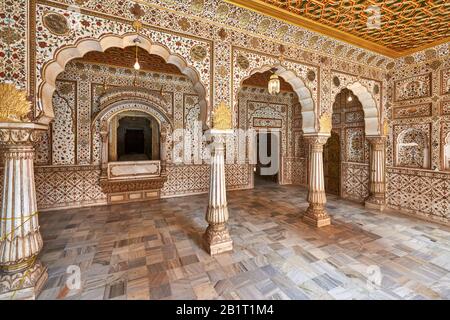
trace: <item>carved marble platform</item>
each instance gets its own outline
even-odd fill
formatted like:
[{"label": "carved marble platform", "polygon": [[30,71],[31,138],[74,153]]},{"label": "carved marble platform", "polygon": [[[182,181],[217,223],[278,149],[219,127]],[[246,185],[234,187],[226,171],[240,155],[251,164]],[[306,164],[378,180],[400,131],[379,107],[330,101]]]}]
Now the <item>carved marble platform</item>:
[{"label": "carved marble platform", "polygon": [[112,162],[108,163],[107,172],[100,177],[100,185],[102,190],[107,196],[107,203],[118,203],[140,201],[155,199],[160,199],[160,191],[167,179],[166,174],[162,173],[160,161],[138,161],[134,162]]}]

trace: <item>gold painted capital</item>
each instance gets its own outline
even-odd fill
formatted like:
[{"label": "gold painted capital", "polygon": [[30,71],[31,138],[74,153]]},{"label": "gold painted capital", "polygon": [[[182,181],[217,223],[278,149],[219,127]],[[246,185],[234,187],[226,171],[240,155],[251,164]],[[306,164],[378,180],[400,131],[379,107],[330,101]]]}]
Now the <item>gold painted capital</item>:
[{"label": "gold painted capital", "polygon": [[367,140],[368,140],[372,147],[377,148],[383,148],[385,145],[387,138],[386,136],[366,136]]},{"label": "gold painted capital", "polygon": [[221,130],[232,129],[232,116],[230,108],[223,101],[214,109],[213,116],[213,128]]},{"label": "gold painted capital", "polygon": [[310,136],[304,136],[304,140],[312,146],[313,148],[316,147],[322,148],[325,144],[330,136],[328,135],[314,135]]},{"label": "gold painted capital", "polygon": [[0,122],[17,122],[24,121],[31,109],[31,104],[29,100],[28,102],[26,91],[17,89],[13,84],[4,83],[0,83]]}]

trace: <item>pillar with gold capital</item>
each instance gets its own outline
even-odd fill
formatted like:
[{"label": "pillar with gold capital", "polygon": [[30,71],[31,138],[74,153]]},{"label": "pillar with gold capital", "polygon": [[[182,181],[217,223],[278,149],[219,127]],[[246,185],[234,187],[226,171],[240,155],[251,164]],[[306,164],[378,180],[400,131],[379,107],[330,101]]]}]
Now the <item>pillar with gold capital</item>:
[{"label": "pillar with gold capital", "polygon": [[0,158],[3,168],[3,189],[0,204],[0,300],[11,299],[35,299],[48,277],[46,269],[37,259],[44,243],[40,234],[35,189],[34,174],[34,144],[42,132],[48,129],[47,125],[36,124],[29,121],[28,116],[31,106],[25,91],[17,89],[12,83],[0,83]]},{"label": "pillar with gold capital", "polygon": [[211,136],[212,142],[210,145],[211,149],[209,200],[205,218],[208,223],[208,226],[203,237],[206,250],[213,255],[233,250],[233,243],[228,230],[227,224],[229,216],[227,203],[226,190],[225,165],[225,143],[228,136],[233,134],[231,119],[231,111],[223,102],[214,110],[213,119],[213,128],[207,132]]},{"label": "pillar with gold capital", "polygon": [[36,259],[42,248],[43,243],[39,228],[38,214],[36,200],[34,176],[34,149],[33,145],[37,140],[40,132],[47,129],[47,126],[32,123],[16,122],[0,123],[0,145],[4,169],[3,190],[0,210],[0,299],[35,299],[40,291],[47,278],[47,269]]},{"label": "pillar with gold capital", "polygon": [[369,196],[365,202],[365,206],[369,208],[376,209],[381,211],[384,210],[386,202],[385,199],[385,190],[386,186],[385,177],[385,150],[386,136],[366,136],[370,144],[370,159]]},{"label": "pillar with gold capital", "polygon": [[303,221],[315,227],[321,227],[330,225],[331,221],[329,216],[325,209],[326,199],[324,183],[323,156],[323,147],[330,136],[326,134],[318,134],[311,136],[304,136],[305,140],[309,143],[310,148],[309,157],[309,177],[308,181],[309,183],[308,196],[307,198],[309,205],[303,217]]}]

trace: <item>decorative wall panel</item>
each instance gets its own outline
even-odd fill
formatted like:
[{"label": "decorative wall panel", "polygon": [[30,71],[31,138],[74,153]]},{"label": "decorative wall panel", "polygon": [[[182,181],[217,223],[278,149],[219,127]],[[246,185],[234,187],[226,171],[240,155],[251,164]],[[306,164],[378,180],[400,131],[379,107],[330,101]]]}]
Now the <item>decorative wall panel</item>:
[{"label": "decorative wall panel", "polygon": [[396,81],[394,85],[395,95],[395,101],[401,101],[422,98],[431,96],[431,74],[422,74],[424,75],[417,76]]},{"label": "decorative wall panel", "polygon": [[450,115],[450,100],[446,101],[442,101],[441,104],[440,108],[441,112],[441,115]]},{"label": "decorative wall panel", "polygon": [[414,125],[398,125],[394,126],[394,134],[396,153],[396,165],[399,166],[421,168],[430,168],[430,134],[431,136],[430,124],[416,124]]},{"label": "decorative wall panel", "polygon": [[342,163],[342,175],[341,173],[342,181],[342,197],[351,200],[358,202],[363,203],[365,199],[369,196],[369,168],[368,164],[348,163]]},{"label": "decorative wall panel", "polygon": [[446,69],[441,71],[441,91],[442,95],[445,95],[450,94],[450,68],[448,68]]},{"label": "decorative wall panel", "polygon": [[27,45],[27,28],[28,0],[2,0],[0,16],[0,55],[2,62],[0,65],[0,80],[7,80],[11,81],[17,86],[22,89],[27,88],[27,55],[26,51]]},{"label": "decorative wall panel", "polygon": [[78,101],[77,94],[77,82],[71,81],[59,81],[57,84],[57,91],[55,92],[53,102],[56,107],[55,110],[55,120],[52,126],[52,143],[52,164],[57,165],[68,165],[76,163],[76,159],[77,115],[77,105]]},{"label": "decorative wall panel", "polygon": [[408,106],[398,107],[393,109],[393,118],[396,119],[408,118],[423,117],[431,116],[432,112],[432,104],[428,103],[427,104],[423,104]]},{"label": "decorative wall panel", "polygon": [[449,174],[429,171],[424,171],[409,169],[387,168],[387,203],[390,207],[398,209],[411,214],[447,223],[449,221],[450,209],[450,178]]}]

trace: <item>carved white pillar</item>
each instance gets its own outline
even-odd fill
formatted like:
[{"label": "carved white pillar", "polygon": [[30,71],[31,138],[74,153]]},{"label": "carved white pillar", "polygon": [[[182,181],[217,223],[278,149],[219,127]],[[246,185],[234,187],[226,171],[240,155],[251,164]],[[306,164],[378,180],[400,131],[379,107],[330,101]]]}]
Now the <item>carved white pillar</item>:
[{"label": "carved white pillar", "polygon": [[368,136],[367,138],[370,144],[370,178],[369,190],[370,194],[365,202],[365,206],[369,208],[377,209],[382,211],[385,207],[385,147],[386,137],[382,136]]},{"label": "carved white pillar", "polygon": [[34,156],[34,148],[32,144],[36,141],[40,130],[46,130],[46,126],[30,123],[0,123],[0,145],[4,170],[3,190],[0,217],[0,299],[35,299],[43,285],[48,277],[46,268],[36,259],[44,244],[39,229],[35,189],[33,160]]},{"label": "carved white pillar", "polygon": [[323,158],[323,147],[330,135],[316,135],[314,136],[304,136],[305,140],[310,144],[309,163],[309,181],[308,198],[309,206],[302,219],[307,223],[314,226],[319,227],[330,225],[330,218],[325,209],[326,197],[325,192],[324,181]]},{"label": "carved white pillar", "polygon": [[209,224],[204,235],[204,242],[206,250],[212,255],[233,250],[232,240],[227,227],[227,222],[229,217],[227,204],[226,193],[225,166],[225,156],[224,145],[227,134],[232,134],[233,130],[226,130],[212,129],[210,132],[214,139],[211,145],[210,184],[209,191],[209,201],[206,216],[206,220]]},{"label": "carved white pillar", "polygon": [[109,156],[108,147],[109,135],[107,131],[102,131],[100,132],[101,140],[101,176],[105,177],[107,176]]},{"label": "carved white pillar", "polygon": [[166,155],[166,150],[167,134],[165,131],[161,130],[160,137],[160,151],[159,149],[161,168],[161,174],[166,174],[166,168],[167,164]]}]

